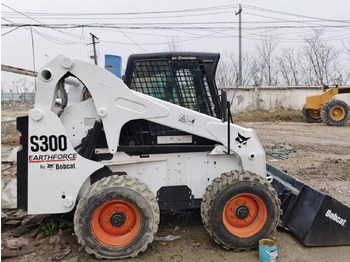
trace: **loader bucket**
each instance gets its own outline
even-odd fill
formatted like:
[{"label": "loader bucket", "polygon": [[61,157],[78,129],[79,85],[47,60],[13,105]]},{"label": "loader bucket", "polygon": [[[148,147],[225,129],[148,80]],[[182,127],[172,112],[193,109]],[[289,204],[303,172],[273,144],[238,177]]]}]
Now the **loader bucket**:
[{"label": "loader bucket", "polygon": [[277,192],[282,204],[281,203],[282,214],[281,219],[282,223],[282,227],[294,234],[297,238],[307,246],[329,246],[350,245],[350,208],[331,197],[321,192],[314,189],[290,176],[286,173],[267,163],[267,174],[273,178],[271,183]]}]

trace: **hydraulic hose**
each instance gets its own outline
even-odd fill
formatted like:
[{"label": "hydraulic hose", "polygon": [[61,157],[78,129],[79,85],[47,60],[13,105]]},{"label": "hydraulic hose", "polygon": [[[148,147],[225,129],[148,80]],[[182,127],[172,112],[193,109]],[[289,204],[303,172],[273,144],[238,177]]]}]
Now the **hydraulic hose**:
[{"label": "hydraulic hose", "polygon": [[61,95],[61,99],[62,101],[61,103],[61,107],[58,113],[59,118],[60,117],[64,110],[67,105],[68,102],[67,93],[64,86],[64,79],[63,79],[58,82],[58,89]]}]

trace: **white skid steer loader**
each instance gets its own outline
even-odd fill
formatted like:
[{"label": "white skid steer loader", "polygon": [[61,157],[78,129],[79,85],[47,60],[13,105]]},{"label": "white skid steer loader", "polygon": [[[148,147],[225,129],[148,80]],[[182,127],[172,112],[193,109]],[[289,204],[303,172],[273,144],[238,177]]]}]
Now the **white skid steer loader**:
[{"label": "white skid steer loader", "polygon": [[244,250],[257,247],[259,239],[271,236],[279,224],[293,233],[304,243],[311,246],[340,245],[350,245],[349,221],[350,215],[348,207],[294,179],[266,163],[264,151],[254,131],[231,123],[225,93],[220,98],[214,80],[219,54],[203,53],[157,53],[153,54],[132,55],[129,59],[125,75],[124,82],[106,70],[91,64],[62,56],[56,58],[39,71],[35,106],[28,115],[17,119],[17,127],[22,136],[21,141],[22,147],[18,154],[18,207],[25,209],[31,214],[56,213],[67,213],[75,209],[74,227],[79,243],[85,246],[86,251],[100,258],[117,258],[132,257],[145,250],[153,240],[158,228],[161,210],[175,211],[200,208],[203,224],[214,240],[227,249]]}]

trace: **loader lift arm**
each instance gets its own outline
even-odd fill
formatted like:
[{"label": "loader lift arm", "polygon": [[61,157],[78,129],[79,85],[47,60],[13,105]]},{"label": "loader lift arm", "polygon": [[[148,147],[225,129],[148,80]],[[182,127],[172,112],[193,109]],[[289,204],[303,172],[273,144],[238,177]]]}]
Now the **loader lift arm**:
[{"label": "loader lift arm", "polygon": [[[88,89],[94,99],[94,103],[98,116],[102,121],[110,154],[114,154],[118,151],[119,141],[121,131],[124,125],[131,120],[144,119],[158,124],[167,126],[188,133],[211,140],[221,144],[227,149],[227,125],[223,123],[218,118],[208,115],[131,90],[119,79],[109,72],[103,69],[82,61],[74,60],[74,62],[67,57],[59,56],[47,65],[47,67],[41,70],[41,85],[39,85],[34,109],[31,114],[40,114],[40,110],[48,110],[52,111],[54,103],[53,98],[56,97],[57,89],[57,83],[51,80],[55,72],[54,79],[60,79],[66,75],[72,75],[79,79]],[[265,153],[254,131],[246,128],[231,124],[231,153],[240,152],[236,154],[240,159],[243,168],[264,177],[266,176],[265,159]],[[249,141],[244,147],[234,138],[238,137],[238,132],[241,136],[249,137]],[[63,61],[69,61],[66,67],[62,66]],[[51,78],[45,79],[46,75]]]}]

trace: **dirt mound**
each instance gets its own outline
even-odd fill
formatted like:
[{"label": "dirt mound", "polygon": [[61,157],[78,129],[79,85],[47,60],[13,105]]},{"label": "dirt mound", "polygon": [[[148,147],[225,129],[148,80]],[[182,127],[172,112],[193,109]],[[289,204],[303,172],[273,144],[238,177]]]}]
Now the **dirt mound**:
[{"label": "dirt mound", "polygon": [[4,110],[14,111],[23,110],[28,110],[34,107],[34,102],[32,101],[6,101],[1,103],[1,109]]},{"label": "dirt mound", "polygon": [[[10,101],[6,102],[1,102],[1,121],[11,121],[18,117],[28,115],[28,111],[34,107],[34,103],[25,101]],[[18,145],[18,142],[20,134],[16,129],[16,122],[9,122],[5,123],[2,123],[1,128],[1,141],[2,145]]]},{"label": "dirt mound", "polygon": [[350,181],[350,160],[334,159],[327,159],[317,166],[313,166],[300,169],[298,172],[298,176],[303,177],[307,177],[309,180],[314,179],[319,179],[320,177],[328,179],[330,181]]},{"label": "dirt mound", "polygon": [[301,110],[296,110],[283,109],[276,111],[260,110],[256,110],[244,112],[234,113],[232,114],[235,122],[275,122],[284,121],[289,122],[287,121],[298,122],[305,122],[303,118]]},{"label": "dirt mound", "polygon": [[16,126],[13,124],[9,123],[7,124],[3,124],[1,130],[1,141],[2,145],[11,145],[16,146],[19,144],[19,140],[20,132],[19,133],[16,129]]}]

